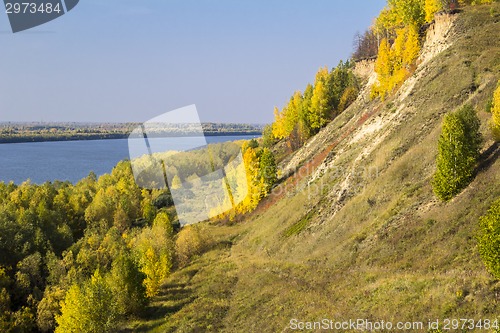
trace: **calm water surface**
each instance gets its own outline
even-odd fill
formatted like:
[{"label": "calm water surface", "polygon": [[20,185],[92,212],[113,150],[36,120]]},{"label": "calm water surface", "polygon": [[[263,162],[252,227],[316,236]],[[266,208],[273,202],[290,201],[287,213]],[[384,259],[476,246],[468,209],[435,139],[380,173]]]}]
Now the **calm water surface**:
[{"label": "calm water surface", "polygon": [[[77,141],[53,142],[22,143],[12,144],[0,144],[0,181],[8,182],[12,181],[19,184],[29,179],[34,183],[40,184],[48,181],[61,180],[75,183],[86,176],[92,171],[99,175],[110,172],[119,161],[129,158],[127,139],[113,140]],[[257,136],[211,136],[206,138],[208,143],[213,143],[255,138]],[[171,147],[180,150],[184,148],[177,138],[171,138],[172,142]]]}]

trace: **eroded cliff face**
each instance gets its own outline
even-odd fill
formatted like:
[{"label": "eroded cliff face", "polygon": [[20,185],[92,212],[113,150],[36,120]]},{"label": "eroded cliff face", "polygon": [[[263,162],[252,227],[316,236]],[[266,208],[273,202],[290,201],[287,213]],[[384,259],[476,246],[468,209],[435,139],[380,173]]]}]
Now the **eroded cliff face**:
[{"label": "eroded cliff face", "polygon": [[419,61],[423,64],[427,63],[431,59],[448,48],[451,44],[451,33],[453,25],[457,17],[457,14],[440,13],[435,15],[435,19],[427,29],[425,41]]},{"label": "eroded cliff face", "polygon": [[[435,20],[431,23],[426,31],[426,35],[419,60],[419,64],[422,65],[426,63],[431,59],[448,48],[451,44],[451,33],[453,25],[457,17],[457,14],[444,13],[440,13],[435,16]],[[357,61],[353,72],[359,77],[366,80],[370,78],[373,74],[375,69],[375,63],[376,59],[362,59],[364,60]]]},{"label": "eroded cliff face", "polygon": [[[377,82],[377,75],[375,71],[375,59],[366,59],[356,62],[353,72],[364,82],[362,88],[356,101],[342,114],[338,117],[338,121],[334,121],[309,141],[291,157],[284,160],[279,167],[281,175],[288,175],[298,168],[305,161],[310,160],[316,155],[324,151],[325,147],[332,144],[332,132],[338,131],[348,120],[351,124],[342,132],[334,135],[338,138],[354,134],[354,141],[359,141],[384,128],[388,128],[401,121],[401,117],[406,117],[407,106],[413,104],[411,100],[407,101],[408,96],[414,92],[415,85],[430,73],[429,62],[450,47],[455,39],[453,29],[457,14],[440,13],[436,15],[435,20],[431,23],[426,32],[426,37],[417,63],[417,67],[413,75],[407,79],[394,95],[394,105],[389,112],[378,112],[378,109],[382,108],[384,103],[370,99],[371,86]],[[334,157],[324,162],[312,176],[312,182],[320,176],[336,162]],[[370,142],[377,145],[381,142],[381,138]],[[373,113],[377,113],[377,117],[372,117]],[[364,151],[362,156],[366,155],[368,151]],[[347,183],[343,188],[348,187]]]},{"label": "eroded cliff face", "polygon": [[367,59],[363,60],[357,61],[353,71],[355,75],[363,79],[368,79],[374,72],[375,63],[375,59]]}]

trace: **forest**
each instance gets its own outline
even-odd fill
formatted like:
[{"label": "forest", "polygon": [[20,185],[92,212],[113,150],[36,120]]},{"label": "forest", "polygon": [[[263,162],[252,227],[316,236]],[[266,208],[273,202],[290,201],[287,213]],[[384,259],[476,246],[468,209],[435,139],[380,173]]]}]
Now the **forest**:
[{"label": "forest", "polygon": [[[132,316],[139,316],[150,298],[155,296],[161,283],[175,267],[184,266],[194,254],[198,254],[212,243],[198,225],[179,227],[170,190],[147,190],[137,187],[129,160],[118,163],[111,173],[97,178],[93,173],[74,185],[68,182],[57,182],[38,185],[27,182],[20,185],[0,183],[0,310],[0,331],[5,332],[28,332],[36,330],[43,332],[111,332],[117,321]],[[219,219],[232,220],[239,214],[252,210],[267,193],[276,180],[276,165],[273,156],[267,148],[261,148],[256,140],[240,142],[239,148],[243,153],[247,175],[249,195],[243,202]],[[176,158],[179,165],[192,165],[192,154]],[[200,165],[210,165],[209,154],[196,154]],[[194,166],[185,173],[191,176],[200,171]],[[212,151],[224,151],[223,144],[216,144]]]}]

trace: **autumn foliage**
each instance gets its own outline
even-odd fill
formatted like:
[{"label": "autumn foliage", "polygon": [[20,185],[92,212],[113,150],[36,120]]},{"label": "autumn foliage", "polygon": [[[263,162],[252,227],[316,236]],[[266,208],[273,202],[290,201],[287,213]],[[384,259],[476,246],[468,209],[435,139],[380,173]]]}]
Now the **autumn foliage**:
[{"label": "autumn foliage", "polygon": [[491,123],[490,123],[492,131],[494,136],[497,141],[500,141],[500,81],[499,81],[496,89],[493,96],[492,106],[491,110],[492,114]]},{"label": "autumn foliage", "polygon": [[[303,92],[297,91],[293,94],[287,104],[280,110],[276,107],[274,110],[274,121],[272,125],[272,131],[263,139],[267,142],[272,142],[276,140],[285,140],[292,151],[299,148],[308,138],[317,133],[333,119],[344,110],[356,99],[359,89],[357,80],[352,71],[352,66],[350,62],[343,62],[341,61],[338,66],[329,71],[327,67],[320,68],[315,77],[314,85],[308,84]],[[268,138],[270,134],[273,138]]]}]

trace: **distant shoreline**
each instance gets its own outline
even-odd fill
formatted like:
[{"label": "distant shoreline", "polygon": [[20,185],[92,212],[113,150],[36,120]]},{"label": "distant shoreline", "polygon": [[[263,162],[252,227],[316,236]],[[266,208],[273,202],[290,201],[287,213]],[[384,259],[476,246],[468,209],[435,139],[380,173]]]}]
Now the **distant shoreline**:
[{"label": "distant shoreline", "polygon": [[[31,136],[9,137],[0,137],[0,144],[28,143],[51,142],[83,141],[109,140],[124,139],[128,138],[130,134],[116,133],[118,134],[111,133],[106,134],[100,134],[78,135],[68,135],[43,137],[41,136]],[[221,136],[261,136],[263,132],[257,131],[251,132],[205,132],[204,135],[208,137]],[[183,136],[171,136],[174,137],[181,137]],[[188,134],[182,137],[188,137]]]},{"label": "distant shoreline", "polygon": [[[129,135],[141,124],[133,123],[22,123],[0,123],[0,144],[39,142],[76,141],[127,139]],[[202,123],[201,125],[205,136],[225,136],[262,135],[263,125],[253,124],[217,123]],[[199,128],[200,124],[162,124],[158,127],[153,127],[149,129],[151,137],[164,137],[162,136],[173,137],[200,136]]]}]

